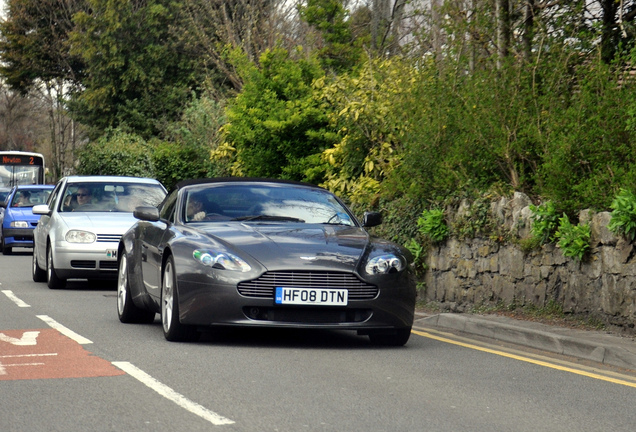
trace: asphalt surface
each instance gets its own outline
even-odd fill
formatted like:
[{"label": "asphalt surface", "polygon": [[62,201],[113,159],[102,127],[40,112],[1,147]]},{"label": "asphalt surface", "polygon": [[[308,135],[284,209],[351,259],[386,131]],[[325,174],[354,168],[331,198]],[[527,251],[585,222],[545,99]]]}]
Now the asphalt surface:
[{"label": "asphalt surface", "polygon": [[625,369],[636,370],[636,337],[623,337],[600,331],[590,331],[556,327],[534,322],[518,320],[502,316],[449,313],[442,313],[433,315],[421,314],[416,315],[415,327],[445,330],[483,337],[503,342],[510,343],[580,359],[587,360]]}]

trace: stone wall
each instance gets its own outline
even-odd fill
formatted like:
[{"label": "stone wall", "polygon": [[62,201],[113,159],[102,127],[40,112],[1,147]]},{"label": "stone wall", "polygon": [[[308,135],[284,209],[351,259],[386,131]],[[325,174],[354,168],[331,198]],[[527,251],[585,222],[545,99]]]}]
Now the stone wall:
[{"label": "stone wall", "polygon": [[[559,248],[550,244],[526,253],[516,242],[500,243],[484,238],[477,238],[461,241],[452,238],[434,246],[428,251],[425,298],[429,301],[439,302],[445,310],[462,311],[471,309],[475,306],[500,304],[509,305],[545,307],[551,301],[561,305],[565,313],[586,314],[612,326],[619,326],[633,333],[636,322],[636,263],[634,245],[629,241],[615,236],[606,228],[611,216],[609,212],[595,213],[584,211],[579,215],[581,222],[590,224],[592,235],[591,248],[582,262],[564,256]],[[510,199],[503,198],[491,205],[492,217],[515,238],[521,239],[530,236],[531,219],[530,200],[523,194],[517,193]],[[455,219],[470,208],[469,203],[463,203],[455,213]]]}]

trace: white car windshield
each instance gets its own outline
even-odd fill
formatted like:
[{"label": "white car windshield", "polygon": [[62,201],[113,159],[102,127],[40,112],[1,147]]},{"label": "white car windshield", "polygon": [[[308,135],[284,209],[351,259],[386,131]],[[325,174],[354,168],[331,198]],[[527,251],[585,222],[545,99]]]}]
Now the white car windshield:
[{"label": "white car windshield", "polygon": [[157,184],[129,183],[118,183],[114,182],[102,183],[75,183],[67,185],[58,211],[63,212],[133,212],[137,206],[158,206],[164,198],[166,194],[163,188]]}]

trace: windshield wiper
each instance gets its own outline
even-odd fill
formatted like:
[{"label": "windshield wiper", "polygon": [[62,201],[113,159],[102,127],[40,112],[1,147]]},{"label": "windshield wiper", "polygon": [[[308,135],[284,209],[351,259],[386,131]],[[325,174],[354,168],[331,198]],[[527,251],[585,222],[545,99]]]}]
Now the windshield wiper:
[{"label": "windshield wiper", "polygon": [[292,217],[285,216],[263,215],[252,215],[248,216],[238,217],[231,220],[236,221],[276,221],[295,222],[304,223],[305,221],[301,219]]}]

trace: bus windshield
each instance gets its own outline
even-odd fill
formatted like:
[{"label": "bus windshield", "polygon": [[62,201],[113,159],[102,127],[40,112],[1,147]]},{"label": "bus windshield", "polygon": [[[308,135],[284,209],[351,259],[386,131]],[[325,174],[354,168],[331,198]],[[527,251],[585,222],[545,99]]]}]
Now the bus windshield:
[{"label": "bus windshield", "polygon": [[2,151],[0,154],[0,187],[10,187],[18,185],[44,184],[45,180],[45,175],[44,156],[38,153],[7,151]]}]

